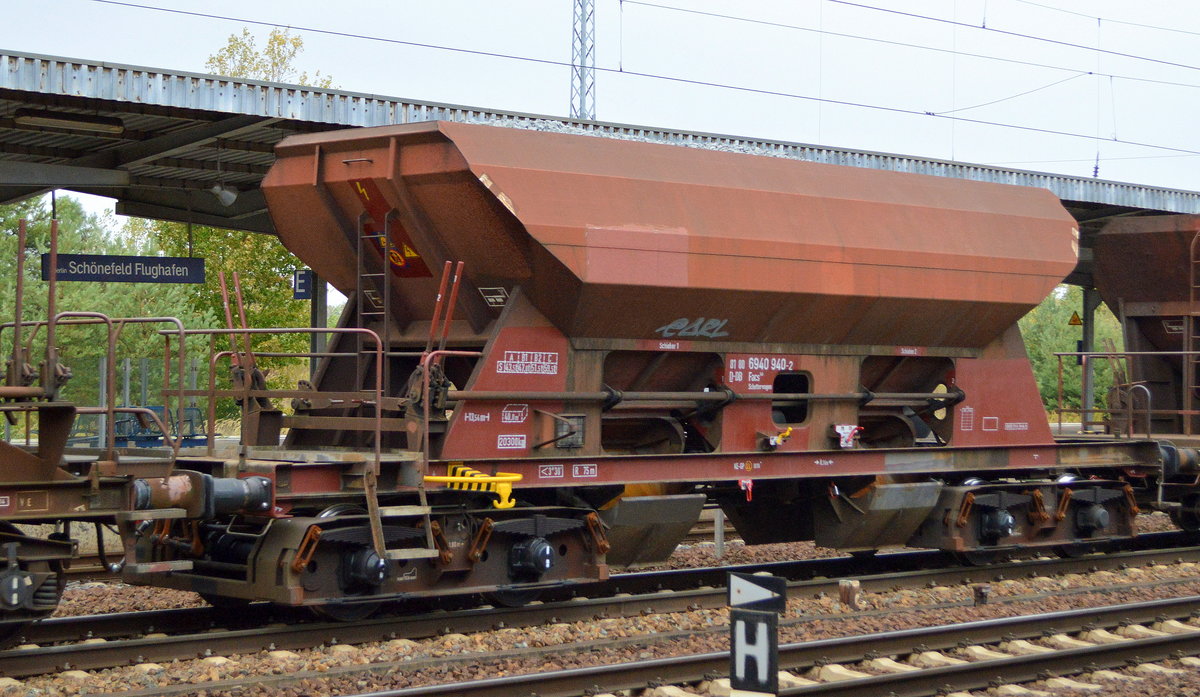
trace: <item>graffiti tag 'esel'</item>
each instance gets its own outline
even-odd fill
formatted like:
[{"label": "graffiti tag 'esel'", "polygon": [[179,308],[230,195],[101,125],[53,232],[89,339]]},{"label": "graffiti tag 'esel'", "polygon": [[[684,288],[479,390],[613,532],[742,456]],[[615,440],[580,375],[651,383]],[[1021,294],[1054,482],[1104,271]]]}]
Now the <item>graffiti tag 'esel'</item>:
[{"label": "graffiti tag 'esel'", "polygon": [[686,318],[680,318],[654,330],[664,338],[677,337],[691,337],[698,336],[712,338],[720,338],[730,335],[722,330],[729,320],[698,318],[694,320]]}]

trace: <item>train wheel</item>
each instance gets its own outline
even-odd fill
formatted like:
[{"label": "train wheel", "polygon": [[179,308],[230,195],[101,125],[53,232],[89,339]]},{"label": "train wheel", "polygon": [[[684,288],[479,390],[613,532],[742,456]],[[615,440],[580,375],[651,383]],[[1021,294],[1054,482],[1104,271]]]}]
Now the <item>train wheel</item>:
[{"label": "train wheel", "polygon": [[[65,585],[61,561],[29,561],[19,563],[19,571],[9,572],[4,558],[0,555],[0,589],[7,593],[28,593],[27,586],[29,578],[26,574],[45,575],[45,580],[32,590],[32,597],[21,600],[13,610],[0,610],[0,647],[22,634],[25,628],[34,622],[50,616],[58,607]],[[15,526],[7,521],[0,521],[0,530],[10,535],[28,537]]]},{"label": "train wheel", "polygon": [[[362,620],[373,614],[382,606],[383,602],[339,602],[335,601],[327,604],[310,606],[310,610],[318,619],[326,619],[341,622],[352,622]],[[364,516],[368,514],[365,508],[353,503],[341,503],[329,506],[317,514],[316,518],[336,518],[344,516]],[[331,570],[336,568],[330,565],[325,573],[336,573]],[[343,587],[343,592],[356,590]],[[354,595],[348,595],[347,600],[352,601]]]},{"label": "train wheel", "polygon": [[978,549],[974,550],[954,552],[953,555],[961,564],[969,566],[984,566],[1005,563],[1011,560],[1012,550],[1004,549]]},{"label": "train wheel", "polygon": [[354,516],[367,515],[366,509],[356,504],[350,503],[339,503],[328,506],[316,515],[317,518],[334,518],[347,515]]},{"label": "train wheel", "polygon": [[541,590],[534,588],[527,588],[525,589],[507,589],[492,591],[484,594],[484,598],[490,603],[497,606],[514,608],[524,606],[537,599],[541,594]]},{"label": "train wheel", "polygon": [[1176,526],[1185,531],[1191,533],[1200,532],[1200,496],[1190,495],[1183,499],[1180,507],[1169,511],[1169,517]]},{"label": "train wheel", "polygon": [[1097,547],[1094,543],[1089,543],[1078,542],[1069,544],[1053,546],[1052,550],[1055,555],[1061,558],[1076,558],[1099,551]]},{"label": "train wheel", "polygon": [[313,606],[310,609],[315,616],[321,619],[329,619],[340,622],[352,622],[365,619],[374,613],[382,606],[382,602],[362,602],[360,603],[335,603]]}]

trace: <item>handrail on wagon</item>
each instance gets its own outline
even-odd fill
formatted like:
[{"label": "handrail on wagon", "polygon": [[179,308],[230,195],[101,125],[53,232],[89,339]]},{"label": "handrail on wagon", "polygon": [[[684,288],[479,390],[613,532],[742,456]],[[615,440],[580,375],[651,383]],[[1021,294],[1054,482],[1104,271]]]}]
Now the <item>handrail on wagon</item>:
[{"label": "handrail on wagon", "polygon": [[[182,378],[186,370],[185,328],[181,320],[175,317],[157,317],[113,318],[99,312],[67,311],[57,313],[49,320],[7,322],[0,324],[0,338],[6,329],[14,329],[14,339],[20,337],[22,327],[46,327],[48,340],[57,333],[50,330],[56,327],[104,324],[107,328],[107,341],[105,359],[105,381],[110,387],[107,392],[103,411],[98,411],[106,416],[104,443],[107,458],[112,458],[115,446],[115,413],[127,413],[116,408],[116,390],[111,387],[115,385],[117,344],[126,325],[133,324],[173,324],[176,328],[160,331],[167,341],[164,357],[164,399],[170,390],[165,389],[170,382],[171,368],[170,337],[179,336],[178,365],[180,380],[176,393],[177,403],[176,436],[179,436],[178,425],[183,419],[184,397],[184,386]],[[45,388],[26,388],[22,390],[10,390],[12,396],[32,398],[45,395]],[[178,454],[178,439],[171,439],[173,456]],[[37,394],[26,394],[33,389],[37,389]],[[169,435],[169,429],[163,429],[164,436]],[[31,343],[36,332],[28,338]],[[168,412],[170,405],[163,405]],[[52,370],[54,366],[47,366],[47,370]],[[94,413],[87,410],[80,413]]]},{"label": "handrail on wagon", "polygon": [[[1057,358],[1057,404],[1055,409],[1060,433],[1063,425],[1062,416],[1066,413],[1080,413],[1081,428],[1107,423],[1102,421],[1089,421],[1087,416],[1099,413],[1114,414],[1121,410],[1126,414],[1127,428],[1121,429],[1122,433],[1127,430],[1129,438],[1134,438],[1133,409],[1133,393],[1139,389],[1145,396],[1145,408],[1141,411],[1146,421],[1146,437],[1151,438],[1153,431],[1151,420],[1154,415],[1162,415],[1188,417],[1199,415],[1200,411],[1185,409],[1153,409],[1151,391],[1144,383],[1137,382],[1115,385],[1119,397],[1124,396],[1125,407],[1099,408],[1092,405],[1081,405],[1079,409],[1065,407],[1064,358],[1075,357],[1085,363],[1092,358],[1122,359],[1129,365],[1133,357],[1186,357],[1200,355],[1200,351],[1181,351],[1093,351],[1055,352],[1051,354]],[[1188,388],[1185,383],[1181,389],[1187,392]]]},{"label": "handrail on wagon", "polygon": [[[381,471],[383,418],[383,377],[384,343],[376,331],[360,327],[339,327],[335,328],[237,328],[186,330],[184,335],[196,335],[242,337],[248,349],[251,335],[310,334],[321,332],[366,336],[374,340],[376,367],[374,381],[374,402],[372,463],[364,478],[373,549],[382,559],[386,552],[376,492],[377,479]],[[231,351],[220,351],[211,356],[209,368],[209,427],[207,451],[210,456],[215,455],[215,419],[216,367],[219,360],[224,357],[232,357],[241,352]],[[252,375],[246,372],[241,382],[243,410],[248,408],[250,398],[255,391],[251,389]]]}]

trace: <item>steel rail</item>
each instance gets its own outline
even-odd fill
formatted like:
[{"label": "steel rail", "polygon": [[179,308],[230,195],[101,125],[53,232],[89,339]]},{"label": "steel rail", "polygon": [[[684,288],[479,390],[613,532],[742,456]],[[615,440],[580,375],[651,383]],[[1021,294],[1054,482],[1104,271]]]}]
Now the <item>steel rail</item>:
[{"label": "steel rail", "polygon": [[[935,583],[987,582],[1060,573],[1091,572],[1128,566],[1200,560],[1200,546],[1180,546],[1191,538],[1180,532],[1146,533],[1126,542],[1129,548],[1120,554],[1088,555],[1072,559],[1042,558],[1020,560],[974,567],[947,566],[948,556],[938,551],[900,551],[863,558],[848,556],[615,574],[606,582],[547,589],[542,596],[548,601],[568,600],[577,596],[598,597],[605,593],[650,593],[663,590],[682,591],[725,585],[728,572],[773,574],[790,580],[794,589],[810,589],[815,594],[836,587],[839,578],[858,579],[866,591],[882,591]],[[217,626],[222,623],[212,614],[229,615],[207,607],[43,619],[24,632],[27,643],[53,643],[107,635],[108,627],[127,623],[130,616],[144,617],[143,625],[164,627]],[[269,608],[267,603],[254,603],[242,608],[259,622],[262,618],[254,608]],[[176,613],[169,620],[164,613]]]},{"label": "steel rail", "polygon": [[238,626],[258,626],[279,620],[277,610],[267,603],[253,603],[234,612],[212,607],[178,608],[120,613],[56,617],[41,621],[26,629],[22,638],[25,643],[44,645],[73,642],[96,638],[113,639],[137,637],[159,632],[189,633]]},{"label": "steel rail", "polygon": [[[647,594],[665,590],[682,592],[723,587],[729,572],[766,573],[789,579],[793,593],[815,594],[837,590],[838,579],[857,579],[864,591],[875,592],[922,586],[932,583],[990,582],[1055,574],[1115,569],[1125,566],[1200,560],[1200,546],[1182,547],[1176,545],[1187,537],[1177,532],[1143,534],[1130,542],[1138,547],[1122,554],[1090,555],[1072,559],[1031,559],[977,567],[945,566],[948,560],[944,554],[931,551],[910,551],[881,554],[868,558],[842,557],[616,574],[605,582],[545,590],[543,597],[546,602],[568,601],[577,596],[596,597],[618,593]],[[234,613],[206,607],[51,618],[36,623],[23,632],[24,643],[50,644],[100,637],[110,638],[148,633],[169,627],[180,632],[240,624],[244,618],[249,624],[276,621],[281,610],[266,603],[252,603]]]},{"label": "steel rail", "polygon": [[1043,653],[988,660],[861,679],[780,690],[779,695],[819,695],[823,697],[857,697],[864,694],[879,694],[894,697],[924,697],[942,694],[949,690],[967,690],[984,689],[1001,679],[1007,683],[1019,683],[1037,680],[1048,674],[1063,676],[1162,660],[1173,656],[1200,654],[1200,630],[1185,634],[1174,634]]},{"label": "steel rail", "polygon": [[[570,600],[573,594],[595,597],[618,593],[647,594],[665,590],[688,591],[706,586],[715,587],[724,585],[728,572],[753,573],[764,572],[802,582],[821,577],[825,579],[844,577],[865,572],[896,576],[896,570],[913,571],[925,566],[943,564],[948,560],[938,552],[892,552],[863,560],[847,557],[839,557],[701,568],[614,574],[608,582],[546,590],[544,598],[554,601]],[[229,626],[228,618],[264,623],[277,620],[278,610],[267,603],[252,603],[235,614],[207,607],[53,618],[40,621],[24,631],[24,643],[50,644],[100,637],[109,638],[135,636],[168,627],[180,631],[198,631],[219,626]],[[1164,554],[1190,558],[1186,550],[1172,550]],[[1028,576],[1048,573],[1040,566],[1027,571]],[[1002,567],[1007,575],[1021,575],[1009,564]],[[829,584],[836,586],[836,581],[816,581],[818,590]],[[1196,547],[1193,557],[1200,561],[1200,547]],[[869,585],[868,576],[859,576]],[[1159,538],[1163,542],[1169,542],[1171,538]],[[971,570],[982,573],[984,567]]]},{"label": "steel rail", "polygon": [[[821,663],[849,663],[863,660],[867,654],[892,655],[955,648],[963,643],[974,644],[997,643],[1006,639],[1037,638],[1047,633],[1070,633],[1094,625],[1115,626],[1122,623],[1144,623],[1166,618],[1187,617],[1200,610],[1200,596],[1041,614],[789,644],[779,647],[780,670],[805,669]],[[940,688],[967,689],[985,687],[1000,674],[1007,681],[1029,680],[1046,670],[1076,673],[1091,669],[1090,663],[1102,667],[1122,666],[1129,660],[1158,660],[1179,651],[1200,650],[1200,627],[1195,633],[1170,635],[1044,654],[997,660],[781,690],[780,695],[852,695],[896,693],[897,697],[936,694]],[[504,677],[469,682],[363,693],[352,697],[505,697],[516,694],[535,694],[539,697],[574,697],[588,692],[644,688],[652,684],[697,682],[712,674],[727,674],[730,658],[728,651],[696,655]],[[907,684],[912,691],[900,691]]]},{"label": "steel rail", "polygon": [[[629,597],[594,596],[574,598],[519,608],[476,608],[453,612],[439,611],[407,616],[385,616],[354,623],[307,622],[280,627],[263,626],[274,618],[272,606],[256,603],[238,614],[237,621],[256,625],[252,628],[211,632],[213,612],[196,609],[181,611],[158,611],[150,616],[152,626],[162,629],[177,626],[204,633],[22,649],[0,651],[0,674],[19,677],[70,668],[97,669],[133,662],[166,661],[189,656],[250,652],[272,647],[284,649],[312,648],[327,642],[357,643],[398,638],[428,638],[447,632],[485,631],[499,627],[535,626],[547,622],[589,621],[599,617],[623,617],[724,607],[726,603],[725,577],[728,572],[780,571],[783,564],[694,570],[689,582],[720,580],[706,587],[688,590],[664,588],[670,576],[663,572],[617,576],[613,585],[574,586],[580,593],[638,593]],[[1079,570],[1114,568],[1124,564],[1169,560],[1200,560],[1200,547],[1116,555],[1099,555],[1087,558],[1034,560],[988,567],[940,569],[854,577],[867,592],[923,587],[942,579],[944,583],[961,583],[964,578],[993,581],[1003,578],[1028,577]],[[25,635],[26,642],[41,644],[95,637],[113,628],[120,637],[135,633],[121,615],[58,619],[35,624]],[[789,583],[790,594],[808,596],[835,593],[840,579],[825,577]],[[894,563],[889,558],[931,559],[928,552],[883,555],[877,560],[884,569]],[[835,560],[813,560],[832,570],[836,567],[826,562],[858,563],[862,560],[839,558]],[[822,567],[814,563],[807,568],[810,573]]]}]

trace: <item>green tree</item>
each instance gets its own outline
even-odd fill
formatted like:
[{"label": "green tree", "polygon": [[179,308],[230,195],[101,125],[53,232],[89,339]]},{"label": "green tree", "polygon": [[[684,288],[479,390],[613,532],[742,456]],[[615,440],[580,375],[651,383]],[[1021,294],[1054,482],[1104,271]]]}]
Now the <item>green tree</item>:
[{"label": "green tree", "polygon": [[[225,326],[218,274],[239,272],[250,326],[308,326],[308,302],[291,300],[291,272],[300,265],[273,236],[205,227],[193,230],[194,253],[207,259],[208,282],[202,285],[99,283],[59,283],[57,297],[57,311],[101,311],[111,317],[171,316],[180,318],[188,328]],[[58,198],[59,248],[64,253],[153,255],[163,253],[182,256],[190,252],[186,225],[130,218],[121,232],[113,234],[114,220],[87,214],[74,198]],[[206,61],[209,70],[232,77],[305,84],[326,88],[332,86],[331,77],[298,72],[293,63],[303,49],[303,40],[278,27],[270,32],[261,51],[248,30],[230,36],[226,45]],[[15,279],[17,220],[29,220],[29,233],[24,254],[26,262],[25,320],[44,320],[47,311],[46,284],[40,280],[40,254],[48,250],[50,212],[44,197],[0,207],[0,273]],[[75,376],[62,391],[62,398],[82,404],[98,404],[98,367],[107,350],[104,330],[98,326],[61,327],[56,338],[61,360],[74,370]],[[154,366],[161,366],[163,339],[157,332],[160,326],[126,325],[120,334],[119,357],[156,358]],[[304,351],[308,344],[304,335],[277,335],[255,343],[258,351]],[[39,363],[44,352],[44,329],[35,334],[25,333],[32,363]],[[0,304],[11,318],[15,297],[15,283],[0,285]],[[187,347],[193,357],[208,347],[192,340]],[[4,355],[12,350],[11,331],[2,334]],[[150,390],[157,402],[162,377]]]},{"label": "green tree", "polygon": [[[273,235],[194,225],[189,239],[188,226],[179,223],[134,219],[127,223],[125,235],[171,255],[185,256],[190,253],[206,259],[206,283],[192,287],[189,303],[195,313],[215,318],[214,326],[225,326],[225,313],[219,281],[221,272],[226,277],[234,324],[238,322],[232,277],[235,272],[239,275],[248,325],[257,328],[282,327],[307,327],[309,323],[309,302],[291,299],[292,271],[303,266]],[[318,71],[312,78],[294,66],[303,48],[303,40],[284,29],[271,29],[261,50],[250,31],[244,28],[240,34],[230,35],[225,46],[209,57],[205,67],[210,71],[231,77],[293,83],[328,88],[333,81]],[[254,340],[254,351],[302,352],[308,349],[308,336],[301,334],[280,334]],[[301,359],[271,361],[263,366],[269,370],[269,385],[283,388],[307,373],[299,368],[306,362]],[[218,349],[228,348],[228,340],[221,336]]]},{"label": "green tree", "polygon": [[[1032,365],[1039,390],[1047,411],[1051,412],[1058,405],[1059,361],[1054,352],[1077,352],[1077,341],[1082,340],[1082,327],[1069,325],[1072,313],[1082,311],[1082,289],[1076,286],[1061,286],[1019,322]],[[1077,409],[1082,406],[1082,369],[1074,357],[1062,357],[1063,407]],[[1123,342],[1118,321],[1103,303],[1095,312],[1096,340],[1096,351],[1102,351],[1108,340],[1118,351],[1123,350]],[[1096,402],[1092,407],[1105,407],[1107,394],[1113,383],[1112,369],[1109,360],[1092,359]],[[1064,418],[1071,419],[1075,415],[1067,414]]]},{"label": "green tree", "polygon": [[[171,254],[184,255],[190,250],[206,259],[209,281],[194,290],[193,305],[199,311],[212,313],[224,322],[224,312],[218,274],[224,272],[232,290],[232,273],[237,272],[241,280],[248,324],[257,327],[307,327],[309,319],[309,304],[291,299],[292,272],[302,266],[274,236],[208,227],[196,227],[192,231],[190,243],[186,225],[159,221],[131,221],[128,233],[147,240]],[[226,45],[208,58],[205,66],[210,70],[228,76],[329,87],[332,79],[317,72],[311,82],[307,73],[298,73],[295,62],[303,47],[303,40],[285,29],[273,28],[260,51],[255,38],[246,27],[241,33],[229,35]],[[269,342],[270,350],[303,351],[307,345],[307,336],[292,334],[282,335]]]},{"label": "green tree", "polygon": [[[248,325],[252,327],[307,327],[309,320],[309,302],[292,299],[292,272],[303,265],[272,235],[194,225],[192,232],[193,242],[189,244],[186,226],[176,223],[132,218],[126,225],[126,234],[132,239],[139,239],[170,256],[197,256],[205,259],[206,283],[191,286],[189,304],[194,311],[214,318],[216,326],[225,326],[224,302],[220,285],[220,274],[224,272],[234,324],[239,323],[233,276],[236,272],[241,285]],[[263,340],[264,350],[303,351],[307,345],[307,337],[299,334],[281,334]]]},{"label": "green tree", "polygon": [[[186,303],[194,314],[211,318],[206,327],[226,327],[225,303],[219,279],[224,273],[233,325],[240,326],[234,279],[235,272],[241,287],[247,326],[252,328],[307,327],[310,319],[309,302],[292,298],[292,275],[300,263],[274,236],[243,231],[197,226],[192,229],[193,243],[189,244],[186,226],[177,223],[132,218],[126,225],[126,236],[147,240],[149,245],[171,256],[186,256],[190,253],[205,259],[206,283],[189,285]],[[272,358],[258,363],[267,375],[269,387],[280,389],[294,386],[297,380],[307,376],[305,359]],[[256,353],[267,352],[301,353],[308,350],[308,334],[278,333],[251,337],[252,348]],[[230,401],[220,401],[218,411],[220,418],[235,418],[239,409]],[[208,356],[210,343],[206,340],[189,342],[191,354]],[[226,334],[214,337],[211,346],[218,351],[230,349],[230,339]],[[227,362],[218,374],[218,387],[228,388]]]},{"label": "green tree", "polygon": [[[134,224],[131,233],[149,238],[169,253],[183,255],[189,248],[205,258],[210,277],[208,283],[196,289],[194,300],[195,308],[224,317],[217,273],[224,271],[230,283],[234,272],[238,272],[242,285],[248,324],[259,327],[307,327],[309,319],[309,304],[291,299],[292,272],[302,266],[274,236],[208,227],[195,228],[192,232],[194,243],[189,244],[186,226],[176,223],[141,221]],[[232,77],[260,79],[277,82],[292,82],[326,88],[331,86],[332,79],[317,72],[311,81],[307,73],[298,73],[295,62],[303,47],[303,40],[285,29],[273,28],[266,37],[265,46],[260,50],[254,37],[246,27],[241,33],[230,35],[225,46],[207,59],[206,66],[209,70]],[[304,351],[308,343],[305,335],[280,335],[269,343],[271,350]]]},{"label": "green tree", "polygon": [[[151,284],[59,282],[55,299],[57,312],[99,311],[111,318],[176,317],[190,327],[211,325],[217,319],[211,313],[197,312],[189,302],[189,289],[181,284]],[[40,255],[49,251],[51,213],[44,197],[0,207],[0,274],[16,279],[18,220],[28,220],[28,234],[23,255],[25,262],[23,320],[42,321],[48,316],[48,283],[41,280]],[[83,405],[100,404],[99,373],[107,352],[107,331],[103,325],[59,326],[55,341],[60,361],[75,373],[60,393],[62,398]],[[60,197],[57,204],[60,253],[119,254],[149,255],[156,253],[139,241],[120,238],[114,233],[115,223],[111,218],[88,214],[74,198]],[[119,324],[116,358],[152,359],[152,380],[149,387],[152,402],[159,403],[162,383],[161,371],[164,341],[157,331],[170,325]],[[29,361],[36,369],[45,357],[45,328],[25,331],[22,343],[29,347]],[[14,318],[16,283],[0,285],[0,303],[6,320]],[[13,333],[6,329],[0,348],[6,356],[11,355]]]},{"label": "green tree", "polygon": [[245,26],[240,34],[231,34],[225,46],[207,59],[205,66],[210,72],[235,78],[247,78],[325,88],[332,88],[332,77],[322,76],[319,70],[310,78],[307,72],[299,73],[294,66],[295,59],[303,51],[303,38],[291,35],[288,29],[273,28],[268,35],[263,49],[258,49],[255,38]]}]

